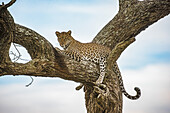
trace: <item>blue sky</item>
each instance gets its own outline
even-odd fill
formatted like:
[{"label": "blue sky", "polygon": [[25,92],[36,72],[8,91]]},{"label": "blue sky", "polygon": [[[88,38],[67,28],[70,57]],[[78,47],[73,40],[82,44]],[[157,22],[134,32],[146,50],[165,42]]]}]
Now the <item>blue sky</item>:
[{"label": "blue sky", "polygon": [[[118,60],[118,63],[121,70],[125,86],[127,90],[130,94],[135,94],[133,89],[136,85],[140,87],[142,91],[142,97],[136,101],[131,101],[124,97],[124,107],[123,111],[127,113],[168,113],[170,110],[170,75],[169,71],[170,67],[170,16],[167,16],[140,33],[136,38],[136,42],[132,44],[126,49]],[[118,10],[118,4],[117,0],[40,0],[17,0],[15,4],[11,7],[9,9],[14,18],[15,22],[28,27],[36,31],[45,37],[52,43],[54,47],[59,47],[56,37],[54,33],[56,30],[61,31],[65,31],[72,30],[74,38],[82,42],[90,42],[101,29],[105,25],[114,17]],[[66,81],[58,78],[35,78],[33,83],[29,88],[24,87],[32,80],[26,76],[19,76],[15,77],[11,76],[0,77],[0,112],[7,113],[28,113],[32,112],[39,113],[66,113],[70,112],[79,113],[86,113],[84,99],[84,94],[82,90],[77,92],[73,89],[79,84],[70,81]],[[19,47],[23,59],[30,59],[29,56],[23,48]],[[2,0],[6,3],[10,0]],[[16,52],[15,49],[11,48],[12,51]]]}]

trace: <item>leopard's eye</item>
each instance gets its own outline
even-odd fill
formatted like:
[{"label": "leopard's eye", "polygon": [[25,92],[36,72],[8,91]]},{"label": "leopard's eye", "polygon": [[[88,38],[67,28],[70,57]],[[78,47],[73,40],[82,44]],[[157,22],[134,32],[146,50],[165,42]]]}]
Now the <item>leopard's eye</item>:
[{"label": "leopard's eye", "polygon": [[57,37],[60,38],[60,34],[58,34]]}]

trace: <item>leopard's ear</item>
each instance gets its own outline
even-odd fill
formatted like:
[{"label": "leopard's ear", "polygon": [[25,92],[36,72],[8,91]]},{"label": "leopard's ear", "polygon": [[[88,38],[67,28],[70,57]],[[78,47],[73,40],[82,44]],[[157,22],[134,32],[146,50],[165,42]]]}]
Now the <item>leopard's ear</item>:
[{"label": "leopard's ear", "polygon": [[70,34],[72,33],[70,29],[67,33],[70,35],[72,35]]},{"label": "leopard's ear", "polygon": [[61,33],[57,31],[55,33],[57,36]]}]

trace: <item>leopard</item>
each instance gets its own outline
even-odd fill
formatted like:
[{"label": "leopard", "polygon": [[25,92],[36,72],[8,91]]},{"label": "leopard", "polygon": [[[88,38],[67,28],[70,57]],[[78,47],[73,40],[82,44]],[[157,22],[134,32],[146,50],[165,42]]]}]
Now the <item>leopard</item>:
[{"label": "leopard", "polygon": [[[58,41],[61,47],[64,49],[63,54],[75,60],[80,62],[81,61],[90,61],[99,65],[100,74],[97,80],[96,79],[96,84],[102,84],[103,81],[106,73],[107,59],[111,51],[110,48],[107,47],[99,44],[90,42],[88,43],[82,43],[73,38],[71,34],[72,34],[72,31],[70,30],[67,32],[62,32],[56,31],[55,33],[58,38]],[[131,96],[131,95],[127,93],[124,87],[123,82],[120,71],[118,67],[117,63],[114,63],[114,67],[113,70],[117,76],[119,81],[119,86],[122,93],[128,98],[134,100],[138,99],[141,95],[141,92],[139,88],[137,87],[134,88],[137,94],[135,96]],[[83,85],[84,84],[80,84],[78,88],[78,89],[82,87]]]}]

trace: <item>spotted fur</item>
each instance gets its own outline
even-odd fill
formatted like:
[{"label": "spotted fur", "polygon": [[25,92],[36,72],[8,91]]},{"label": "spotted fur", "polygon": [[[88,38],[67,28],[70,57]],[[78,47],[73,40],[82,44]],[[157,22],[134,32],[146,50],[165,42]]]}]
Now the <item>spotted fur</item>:
[{"label": "spotted fur", "polygon": [[117,63],[114,63],[113,71],[117,74],[119,82],[120,89],[123,94],[124,92],[124,95],[128,98],[132,100],[136,100],[137,99],[141,96],[141,92],[139,88],[137,87],[134,88],[134,90],[138,93],[134,96],[132,96],[127,93],[124,87],[123,82],[120,71],[118,67]]},{"label": "spotted fur", "polygon": [[[103,81],[105,74],[107,60],[106,60],[108,56],[111,51],[110,49],[104,46],[94,43],[82,43],[74,39],[71,35],[71,31],[65,32],[61,32],[61,33],[57,31],[56,30],[56,34],[58,38],[58,41],[61,47],[65,50],[64,53],[65,54],[70,57],[78,61],[86,60],[91,61],[95,63],[99,64],[100,70],[100,75],[96,82],[97,84],[101,84]],[[132,99],[138,99],[140,97],[141,93],[139,88],[135,87],[137,94],[136,96],[132,96],[128,94],[125,90],[119,69],[116,63],[115,63],[114,67],[113,71],[114,70],[118,77],[119,81],[120,88],[122,92],[127,98]]]}]

